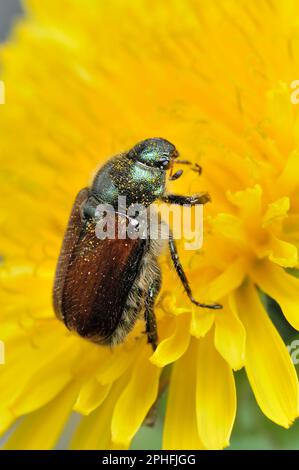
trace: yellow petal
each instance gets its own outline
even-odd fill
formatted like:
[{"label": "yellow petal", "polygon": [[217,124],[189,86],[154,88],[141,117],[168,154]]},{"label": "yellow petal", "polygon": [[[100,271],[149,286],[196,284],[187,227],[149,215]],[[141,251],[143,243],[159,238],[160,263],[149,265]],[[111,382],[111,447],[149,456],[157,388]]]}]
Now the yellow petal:
[{"label": "yellow petal", "polygon": [[269,118],[274,128],[286,138],[290,135],[289,131],[293,126],[293,106],[291,102],[289,84],[280,81],[274,84],[276,85],[271,90],[267,91],[266,98],[267,96],[267,118]]},{"label": "yellow petal", "polygon": [[[77,338],[67,336],[64,331],[62,336],[60,329],[52,329],[52,321],[43,322],[32,331],[30,325],[27,333],[25,325],[17,325],[5,323],[0,325],[0,338],[4,339],[6,350],[6,362],[0,369],[0,377],[5,386],[0,388],[0,398],[1,408],[5,409],[12,408],[16,414],[31,411],[43,405],[60,391],[72,377],[71,370],[78,353],[78,342]],[[18,387],[14,386],[16,376],[18,380]],[[55,371],[53,378],[48,376],[51,372]],[[38,390],[42,391],[46,387],[45,393],[39,394]],[[42,383],[36,385],[40,378],[43,378]],[[29,320],[29,325],[33,322]],[[24,399],[24,409],[22,403]]]},{"label": "yellow petal", "polygon": [[233,241],[236,245],[241,247],[247,245],[246,233],[243,226],[242,220],[234,215],[229,214],[225,213],[219,213],[215,218],[212,223],[213,226],[217,234],[221,234],[225,238],[227,238]]},{"label": "yellow petal", "polygon": [[188,346],[190,337],[190,321],[191,317],[190,312],[186,314],[182,314],[176,317],[176,324],[175,329],[172,335],[160,342],[156,350],[149,360],[158,367],[163,367],[168,364],[175,361],[184,354]]},{"label": "yellow petal", "polygon": [[11,425],[12,425],[16,418],[14,414],[10,411],[12,410],[7,409],[7,407],[0,405],[0,435],[4,434]]},{"label": "yellow petal", "polygon": [[288,197],[284,197],[268,205],[265,215],[263,217],[262,221],[262,225],[263,227],[267,227],[268,225],[281,220],[286,217],[290,207],[290,201]]},{"label": "yellow petal", "polygon": [[212,326],[214,322],[215,315],[214,314],[211,310],[209,311],[202,309],[193,306],[192,311],[192,315],[190,331],[192,335],[198,338],[205,336],[205,334],[209,331]]},{"label": "yellow petal", "polygon": [[75,404],[74,406],[74,410],[82,414],[87,415],[91,413],[95,409],[104,401],[110,391],[111,385],[102,385],[93,377],[83,384]]},{"label": "yellow petal", "polygon": [[236,413],[236,393],[234,379],[231,368],[216,350],[214,346],[212,331],[207,335],[198,341],[197,361],[196,404],[196,409],[198,429],[201,440],[206,448],[211,449],[221,449],[229,445],[229,441]]},{"label": "yellow petal", "polygon": [[298,255],[297,248],[292,244],[279,239],[272,235],[269,245],[270,254],[269,255],[269,260],[283,267],[295,267],[298,263]]},{"label": "yellow petal", "polygon": [[287,273],[280,267],[268,261],[264,261],[257,264],[252,271],[252,275],[254,280],[263,291],[278,302],[287,320],[295,329],[299,330],[299,316],[298,303],[299,279],[297,279],[293,276]]},{"label": "yellow petal", "polygon": [[6,443],[4,448],[12,450],[44,450],[53,448],[62,432],[71,412],[74,401],[78,391],[78,384],[72,383],[61,392],[57,397],[44,407],[26,416]]},{"label": "yellow petal", "polygon": [[29,377],[28,381],[24,385],[18,392],[18,396],[12,401],[11,408],[14,414],[18,416],[32,411],[52,400],[65,386],[73,377],[71,369],[79,353],[79,343],[72,341],[65,348],[64,344],[58,353],[53,356],[49,355],[49,359],[45,361],[37,371]]},{"label": "yellow petal", "polygon": [[288,352],[283,342],[264,309],[259,299],[257,292],[251,283],[247,282],[235,293],[236,305],[240,317],[246,329],[246,348],[245,365],[247,374],[258,404],[265,415],[276,423],[288,428],[298,414],[298,383],[295,369]]},{"label": "yellow petal", "polygon": [[290,214],[289,214],[287,219],[284,223],[284,228],[286,235],[295,241],[296,241],[298,247],[299,243],[299,213],[294,213]]},{"label": "yellow petal", "polygon": [[299,183],[299,154],[298,150],[294,150],[289,156],[287,162],[283,171],[279,177],[276,183],[277,185],[277,189],[283,194],[290,194],[298,187]]},{"label": "yellow petal", "polygon": [[127,383],[128,377],[126,373],[125,375],[116,381],[107,397],[100,406],[87,416],[82,419],[75,432],[71,442],[71,449],[82,450],[90,450],[111,449],[111,421],[115,403]]},{"label": "yellow petal", "polygon": [[225,304],[223,309],[219,313],[215,315],[215,346],[218,351],[234,370],[237,370],[243,367],[245,358],[245,343],[246,333],[243,325],[231,305]]},{"label": "yellow petal", "polygon": [[262,189],[260,185],[256,185],[252,188],[248,188],[244,190],[233,193],[228,192],[227,196],[230,201],[239,208],[243,219],[244,217],[248,221],[254,221],[258,218],[261,211],[261,207]]},{"label": "yellow petal", "polygon": [[228,268],[220,275],[208,285],[207,290],[207,298],[209,299],[218,300],[225,296],[230,292],[239,286],[243,282],[246,267],[245,267],[243,259],[238,259],[230,264]]},{"label": "yellow petal", "polygon": [[111,427],[112,441],[117,444],[128,445],[144,420],[150,408],[156,399],[158,390],[160,369],[152,364],[149,360],[151,353],[151,347],[147,345],[140,351],[139,356],[135,363],[131,378],[128,384],[116,403],[113,415]]},{"label": "yellow petal", "polygon": [[120,377],[129,367],[134,359],[135,355],[135,351],[127,351],[124,346],[120,346],[120,348],[113,349],[111,350],[107,349],[102,352],[103,353],[102,362],[99,367],[99,371],[96,377],[101,384],[106,385],[114,381]]},{"label": "yellow petal", "polygon": [[168,395],[166,415],[165,419],[163,437],[163,449],[172,450],[203,449],[203,446],[198,434],[196,418],[196,403],[195,399],[196,377],[196,340],[192,340],[186,353],[174,364],[171,377],[171,381]]}]

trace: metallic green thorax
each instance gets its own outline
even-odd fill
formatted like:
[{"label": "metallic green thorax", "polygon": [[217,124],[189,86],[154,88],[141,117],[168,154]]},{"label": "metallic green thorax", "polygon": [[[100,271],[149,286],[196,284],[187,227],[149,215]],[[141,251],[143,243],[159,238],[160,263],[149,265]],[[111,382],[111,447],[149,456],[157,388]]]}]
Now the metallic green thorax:
[{"label": "metallic green thorax", "polygon": [[165,191],[165,171],[160,169],[147,166],[137,161],[133,161],[123,154],[116,157],[100,170],[96,176],[92,186],[91,191],[98,199],[117,208],[118,200],[118,196],[126,196],[127,206],[133,203],[138,203],[147,206],[163,195]]},{"label": "metallic green thorax", "polygon": [[110,204],[116,209],[118,202],[118,196],[126,196],[127,207],[132,204],[136,203],[148,206],[156,200],[162,197],[165,192],[166,173],[165,172],[176,151],[174,146],[164,139],[147,139],[136,146],[127,153],[119,155],[110,160],[106,165],[99,170],[93,182],[91,189],[91,195],[95,196],[98,201]]}]

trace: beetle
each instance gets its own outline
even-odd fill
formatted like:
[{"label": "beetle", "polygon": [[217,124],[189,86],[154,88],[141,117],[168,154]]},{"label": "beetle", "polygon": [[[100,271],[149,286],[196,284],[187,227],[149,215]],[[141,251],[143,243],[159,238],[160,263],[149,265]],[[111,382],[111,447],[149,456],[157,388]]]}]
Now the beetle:
[{"label": "beetle", "polygon": [[[96,218],[98,204],[109,203],[115,210],[118,221],[125,222],[127,215],[117,211],[118,195],[125,196],[127,206],[138,202],[149,208],[157,200],[172,204],[192,206],[210,201],[209,193],[201,193],[189,196],[170,194],[166,191],[166,172],[170,170],[169,179],[174,180],[182,176],[182,169],[172,174],[173,166],[177,163],[191,165],[189,161],[178,159],[179,153],[173,144],[162,138],[149,138],[138,143],[128,151],[112,157],[96,174],[90,187],[83,188],[76,197],[65,234],[56,270],[53,294],[54,309],[57,317],[64,322],[68,329],[76,331],[80,336],[99,344],[112,346],[121,343],[133,328],[138,317],[144,315],[148,342],[156,349],[158,340],[157,327],[154,309],[156,299],[161,287],[161,271],[158,259],[163,244],[160,240],[148,238],[121,238],[117,233],[114,239],[99,239],[95,233]],[[180,260],[174,238],[170,231],[168,241],[172,262],[187,295],[192,303],[200,307],[214,309],[223,308],[220,304],[205,304],[197,301],[194,297]],[[191,167],[194,171],[201,172],[199,165]],[[159,230],[163,226],[160,221]]]}]

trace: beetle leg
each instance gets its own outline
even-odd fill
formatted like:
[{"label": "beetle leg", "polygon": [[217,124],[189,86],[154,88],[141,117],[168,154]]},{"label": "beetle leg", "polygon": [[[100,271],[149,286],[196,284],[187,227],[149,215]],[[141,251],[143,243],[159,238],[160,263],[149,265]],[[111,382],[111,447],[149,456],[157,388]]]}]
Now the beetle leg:
[{"label": "beetle leg", "polygon": [[197,172],[200,176],[202,173],[202,167],[197,163],[193,164],[188,160],[174,160],[174,164],[183,164],[188,165],[190,166],[192,171]]},{"label": "beetle leg", "polygon": [[196,162],[192,168],[191,167],[192,171],[193,171],[199,174],[200,176],[202,173],[202,167],[198,164]]},{"label": "beetle leg", "polygon": [[161,284],[161,277],[160,272],[156,278],[151,285],[148,291],[147,297],[145,300],[145,310],[144,314],[146,325],[146,332],[149,344],[150,343],[154,351],[157,347],[158,338],[157,329],[156,317],[154,312],[154,308],[155,300],[160,290]]},{"label": "beetle leg", "polygon": [[174,181],[181,177],[183,173],[183,170],[178,170],[177,172],[168,178],[170,181]]},{"label": "beetle leg", "polygon": [[189,298],[193,304],[203,308],[216,309],[221,309],[223,305],[217,303],[213,304],[207,304],[196,301],[193,296],[190,285],[185,273],[182,265],[180,261],[175,241],[171,232],[169,235],[169,246],[172,260],[177,273]]},{"label": "beetle leg", "polygon": [[162,201],[167,203],[179,205],[189,205],[194,206],[192,205],[206,204],[206,203],[211,201],[211,199],[208,193],[206,192],[202,192],[204,193],[199,193],[191,196],[187,196],[172,194],[168,194],[162,197]]}]

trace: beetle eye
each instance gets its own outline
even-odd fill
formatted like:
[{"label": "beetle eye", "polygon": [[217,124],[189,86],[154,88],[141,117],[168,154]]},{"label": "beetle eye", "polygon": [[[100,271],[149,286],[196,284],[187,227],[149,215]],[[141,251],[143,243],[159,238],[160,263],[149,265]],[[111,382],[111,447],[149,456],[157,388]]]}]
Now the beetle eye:
[{"label": "beetle eye", "polygon": [[169,159],[167,158],[163,158],[165,159],[161,159],[159,162],[160,164],[160,168],[162,169],[166,169],[169,164]]}]

